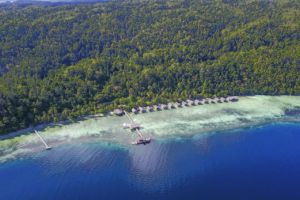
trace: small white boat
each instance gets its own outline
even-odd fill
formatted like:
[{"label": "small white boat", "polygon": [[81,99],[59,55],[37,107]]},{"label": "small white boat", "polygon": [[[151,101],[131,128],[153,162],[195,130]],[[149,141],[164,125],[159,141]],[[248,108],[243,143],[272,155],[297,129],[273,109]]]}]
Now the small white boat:
[{"label": "small white boat", "polygon": [[145,145],[150,143],[151,142],[151,138],[141,138],[139,139],[134,142],[132,142],[133,145],[137,145],[144,144]]}]

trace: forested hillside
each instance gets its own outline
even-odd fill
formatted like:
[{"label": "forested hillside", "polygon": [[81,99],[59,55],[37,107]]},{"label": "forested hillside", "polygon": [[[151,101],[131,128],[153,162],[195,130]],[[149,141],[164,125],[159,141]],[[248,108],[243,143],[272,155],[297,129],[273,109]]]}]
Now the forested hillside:
[{"label": "forested hillside", "polygon": [[245,95],[263,94],[274,95],[284,94],[291,95],[300,95],[300,0],[253,1],[219,0],[143,1],[134,0],[118,2],[60,5],[0,4],[0,133],[5,133],[39,123],[74,118],[81,115],[103,112],[119,105],[135,106],[167,101],[182,98],[202,96]]}]

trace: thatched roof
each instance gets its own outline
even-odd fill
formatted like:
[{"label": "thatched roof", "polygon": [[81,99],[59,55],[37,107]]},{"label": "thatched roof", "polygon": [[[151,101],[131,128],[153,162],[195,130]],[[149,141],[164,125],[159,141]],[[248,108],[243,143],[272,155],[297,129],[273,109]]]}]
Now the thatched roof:
[{"label": "thatched roof", "polygon": [[116,115],[123,115],[124,113],[124,111],[120,109],[116,109],[112,112]]}]

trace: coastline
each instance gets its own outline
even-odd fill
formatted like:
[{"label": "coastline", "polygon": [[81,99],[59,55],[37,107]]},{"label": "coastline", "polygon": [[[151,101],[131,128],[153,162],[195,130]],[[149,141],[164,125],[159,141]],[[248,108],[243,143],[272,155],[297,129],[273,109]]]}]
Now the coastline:
[{"label": "coastline", "polygon": [[[266,181],[261,181],[260,177],[274,177],[274,168],[288,184],[291,180],[298,181],[297,174],[300,164],[296,161],[300,154],[298,142],[300,137],[300,124],[280,124],[276,123],[264,126],[257,126],[253,128],[213,133],[208,135],[199,134],[189,138],[179,138],[163,139],[146,146],[129,148],[118,145],[111,145],[91,141],[63,145],[56,148],[52,151],[42,151],[5,162],[0,162],[2,183],[11,189],[4,191],[4,196],[10,197],[15,194],[16,198],[23,196],[29,191],[28,198],[36,195],[36,189],[48,191],[55,187],[54,199],[60,196],[65,199],[65,194],[76,188],[82,188],[82,185],[97,185],[93,191],[98,192],[96,197],[111,191],[108,198],[115,194],[115,187],[123,187],[127,185],[130,191],[134,187],[133,197],[138,191],[146,197],[151,193],[156,193],[161,191],[173,191],[178,190],[178,184],[183,185],[182,189],[187,188],[187,194],[191,194],[186,181],[201,180],[194,184],[196,189],[201,187],[203,191],[199,192],[194,196],[201,196],[207,190],[208,181],[211,189],[217,185],[223,190],[229,177],[239,180],[233,187],[229,186],[229,193],[234,192],[246,180],[252,180],[254,172],[260,171],[254,185],[263,192]],[[267,179],[270,186],[279,179],[277,175],[272,179]],[[83,193],[82,197],[88,196],[92,191],[89,186]],[[27,187],[17,187],[26,184],[34,177],[34,181]],[[71,198],[75,198],[82,193],[82,189]],[[294,190],[297,194],[298,184],[294,184]],[[220,173],[229,173],[225,179]],[[249,190],[249,184],[245,184],[245,191]],[[290,184],[285,189],[290,192]],[[169,192],[164,196],[169,199]],[[42,191],[39,197],[45,196]],[[283,173],[282,165],[286,166]],[[148,191],[145,194],[139,191]],[[99,187],[104,189],[99,191]],[[207,175],[212,182],[208,180]]]},{"label": "coastline", "polygon": [[[160,112],[152,112],[135,115],[136,114],[130,114],[134,121],[142,125],[142,132],[151,137],[159,140],[160,139],[186,136],[190,137],[195,135],[226,131],[227,130],[245,128],[253,126],[259,126],[266,123],[292,121],[296,123],[300,122],[300,116],[298,112],[300,108],[300,96],[251,96],[249,97],[240,97],[240,101],[233,103],[213,104],[209,104],[198,106],[193,106],[176,109],[165,110]],[[38,129],[48,143],[55,148],[63,144],[83,141],[104,142],[129,146],[136,137],[135,134],[123,128],[122,124],[128,121],[124,115],[120,117],[116,116],[101,117],[95,116],[85,116],[83,120],[79,120],[74,122],[66,121],[57,123],[43,124],[37,127],[33,127],[13,133],[9,134],[6,139],[0,138],[0,160],[4,158],[13,158],[24,154],[42,151],[43,147],[37,137],[33,132],[34,129]]]},{"label": "coastline", "polygon": [[[225,103],[233,103],[238,101],[239,97],[235,96],[231,96],[229,97],[223,97],[207,98],[199,100],[199,99],[192,100],[188,99],[185,101],[180,100],[176,102],[170,102],[167,104],[160,104],[144,107],[140,107],[132,108],[132,110],[128,110],[129,113],[138,114],[142,114],[154,112],[164,111],[168,110],[177,109],[193,106],[197,106],[210,104]],[[85,115],[77,117],[75,120],[67,119],[62,121],[56,122],[47,122],[34,126],[32,126],[12,132],[0,135],[0,140],[7,139],[22,135],[36,130],[40,131],[48,127],[62,126],[81,121],[91,119],[102,117],[120,116],[124,115],[124,110],[114,109],[116,110],[105,113]],[[120,113],[117,114],[113,111],[119,110]],[[153,109],[148,110],[152,107]]]}]

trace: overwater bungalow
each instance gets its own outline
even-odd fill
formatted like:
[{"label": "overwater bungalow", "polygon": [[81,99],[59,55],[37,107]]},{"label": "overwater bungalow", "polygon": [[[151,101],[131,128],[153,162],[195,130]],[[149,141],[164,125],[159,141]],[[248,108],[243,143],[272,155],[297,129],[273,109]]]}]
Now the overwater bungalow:
[{"label": "overwater bungalow", "polygon": [[174,103],[168,103],[168,108],[170,109],[174,109],[175,107]]},{"label": "overwater bungalow", "polygon": [[96,114],[95,117],[102,117],[106,116],[102,113],[98,113],[100,114]]},{"label": "overwater bungalow", "polygon": [[229,101],[234,102],[238,101],[238,97],[236,96],[231,96],[227,98],[228,100]]},{"label": "overwater bungalow", "polygon": [[189,106],[191,106],[195,105],[195,102],[192,100],[189,99],[186,101]]},{"label": "overwater bungalow", "polygon": [[167,110],[168,108],[169,107],[165,104],[161,104],[161,108],[164,110]]},{"label": "overwater bungalow", "polygon": [[136,108],[132,108],[131,112],[132,110],[132,113],[137,114],[138,112],[138,110]]},{"label": "overwater bungalow", "polygon": [[146,109],[148,112],[153,112],[154,111],[153,106],[147,106]]},{"label": "overwater bungalow", "polygon": [[215,103],[219,103],[219,99],[220,98],[216,97],[214,98],[213,99],[214,104]]},{"label": "overwater bungalow", "polygon": [[139,112],[141,113],[145,113],[146,111],[147,110],[143,107],[139,107]]},{"label": "overwater bungalow", "polygon": [[182,105],[180,102],[176,102],[175,105],[178,109],[179,108],[183,106]]},{"label": "overwater bungalow", "polygon": [[155,111],[161,111],[162,109],[160,105],[155,105],[153,106]]},{"label": "overwater bungalow", "polygon": [[162,106],[161,105],[157,105],[157,110],[160,111],[162,110]]},{"label": "overwater bungalow", "polygon": [[125,113],[124,112],[122,109],[115,109],[113,112],[114,115],[121,116]]},{"label": "overwater bungalow", "polygon": [[233,96],[231,100],[231,101],[235,102],[239,100],[237,96]]}]

